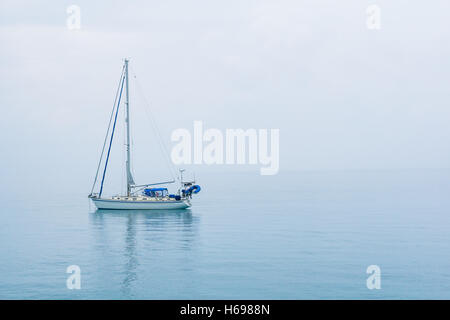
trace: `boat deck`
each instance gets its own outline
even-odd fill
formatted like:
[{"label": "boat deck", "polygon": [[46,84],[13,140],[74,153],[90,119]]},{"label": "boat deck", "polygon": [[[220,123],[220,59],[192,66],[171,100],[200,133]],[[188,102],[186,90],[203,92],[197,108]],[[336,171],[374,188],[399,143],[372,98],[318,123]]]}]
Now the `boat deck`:
[{"label": "boat deck", "polygon": [[[131,197],[125,196],[113,196],[110,198],[102,198],[102,200],[110,200],[129,201],[133,201],[131,202],[140,201],[150,201],[154,202],[165,201],[172,201],[170,202],[177,201],[181,201],[174,198],[166,197],[159,197],[139,196],[129,196]],[[184,200],[186,199],[182,199],[180,200]]]}]

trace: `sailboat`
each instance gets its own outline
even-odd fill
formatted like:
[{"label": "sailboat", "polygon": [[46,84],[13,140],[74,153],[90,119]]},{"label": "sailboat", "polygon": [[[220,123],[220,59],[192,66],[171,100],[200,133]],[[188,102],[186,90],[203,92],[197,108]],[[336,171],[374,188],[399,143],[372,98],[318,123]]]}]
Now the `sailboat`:
[{"label": "sailboat", "polygon": [[[153,183],[136,185],[131,171],[130,124],[129,83],[129,60],[125,58],[118,89],[117,88],[116,97],[110,119],[95,177],[91,192],[87,198],[90,198],[98,209],[117,209],[121,210],[128,209],[138,210],[165,209],[183,209],[191,207],[191,203],[192,195],[198,193],[201,189],[199,185],[195,185],[195,181],[183,181],[183,170],[180,170],[180,175],[179,179],[180,185],[176,194],[169,194],[168,189],[164,187],[159,187],[155,188],[154,186],[175,183],[175,180]],[[126,150],[126,161],[125,165],[126,177],[126,194],[107,197],[103,196],[103,188],[113,140],[116,127],[118,113],[123,91],[125,85],[125,98]],[[108,145],[100,186],[99,193],[93,193],[98,180],[102,161],[107,145]]]}]

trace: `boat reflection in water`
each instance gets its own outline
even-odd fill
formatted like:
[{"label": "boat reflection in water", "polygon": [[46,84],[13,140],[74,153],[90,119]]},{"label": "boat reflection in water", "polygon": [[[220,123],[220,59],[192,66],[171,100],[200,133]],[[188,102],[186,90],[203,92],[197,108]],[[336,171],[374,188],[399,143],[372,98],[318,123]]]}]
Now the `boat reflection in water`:
[{"label": "boat reflection in water", "polygon": [[[93,228],[93,236],[95,240],[96,256],[99,260],[99,266],[105,269],[112,268],[119,268],[118,273],[122,279],[111,279],[121,284],[121,297],[134,297],[134,289],[141,284],[141,280],[153,272],[159,270],[162,261],[171,259],[171,255],[176,257],[185,250],[188,257],[193,243],[196,239],[197,227],[199,218],[193,215],[189,209],[169,210],[107,210],[103,209],[96,211],[90,215],[90,221]],[[184,267],[188,267],[190,262],[186,259]]]}]

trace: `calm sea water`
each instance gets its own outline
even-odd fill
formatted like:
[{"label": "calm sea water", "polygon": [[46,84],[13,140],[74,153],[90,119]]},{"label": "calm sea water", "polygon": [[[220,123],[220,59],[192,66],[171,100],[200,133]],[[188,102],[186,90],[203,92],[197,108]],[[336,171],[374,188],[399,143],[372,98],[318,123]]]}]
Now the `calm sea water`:
[{"label": "calm sea water", "polygon": [[[450,299],[450,170],[361,171],[281,173],[275,177],[260,176],[256,173],[209,174],[198,179],[203,188],[190,210],[171,211],[95,211],[86,198],[86,191],[72,184],[58,191],[50,198],[44,191],[2,197],[3,206],[0,239],[0,298],[7,299],[308,299],[379,299]],[[373,263],[381,268],[381,290],[369,290],[366,286],[366,268]],[[66,289],[66,267],[77,264],[81,269],[81,290]]]}]

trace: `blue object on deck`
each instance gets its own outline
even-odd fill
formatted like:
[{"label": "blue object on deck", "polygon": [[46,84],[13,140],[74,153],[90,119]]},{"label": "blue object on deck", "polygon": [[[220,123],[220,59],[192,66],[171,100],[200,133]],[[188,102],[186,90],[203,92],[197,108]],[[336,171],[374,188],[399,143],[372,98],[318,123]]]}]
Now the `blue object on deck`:
[{"label": "blue object on deck", "polygon": [[194,185],[187,189],[188,190],[182,191],[189,195],[193,193],[195,194],[200,192],[201,188],[199,185]]},{"label": "blue object on deck", "polygon": [[165,188],[148,188],[144,190],[157,191],[166,191],[169,189]]},{"label": "blue object on deck", "polygon": [[144,194],[151,197],[161,197],[166,196],[168,195],[168,191],[167,188],[147,188],[143,190],[143,194]]}]

